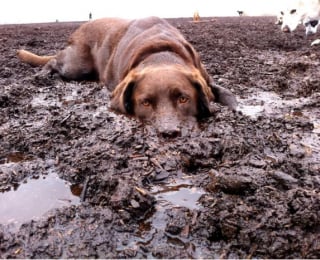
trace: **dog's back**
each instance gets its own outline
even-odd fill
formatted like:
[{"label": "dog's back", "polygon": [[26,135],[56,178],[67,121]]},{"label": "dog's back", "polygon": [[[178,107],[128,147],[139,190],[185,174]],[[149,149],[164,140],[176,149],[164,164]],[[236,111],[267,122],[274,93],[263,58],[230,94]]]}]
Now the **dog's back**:
[{"label": "dog's back", "polygon": [[119,18],[103,18],[94,20],[87,22],[83,24],[70,36],[69,40],[69,44],[71,44],[75,41],[77,41],[77,44],[82,42],[88,45],[92,48],[97,45],[101,46],[106,36],[110,36],[110,39],[115,42],[115,41],[119,41],[119,37],[121,37],[125,32],[129,25],[132,21]]},{"label": "dog's back", "polygon": [[[176,63],[187,64],[201,68],[200,60],[193,48],[184,38],[179,31],[164,20],[156,17],[149,17],[144,19],[135,20],[129,25],[125,34],[121,38],[114,52],[114,54],[109,61],[109,65],[103,76],[103,81],[110,83],[111,88],[131,70],[137,66],[146,66],[150,63],[154,64],[159,63],[163,64],[170,63]],[[171,55],[167,55],[169,51]],[[152,61],[150,60],[152,55]]]},{"label": "dog's back", "polygon": [[53,56],[39,56],[23,50],[18,51],[18,55],[21,60],[28,63],[41,66],[46,63],[43,71],[57,72],[63,77],[67,79],[81,79],[92,74],[97,75],[101,83],[106,84],[111,91],[124,77],[127,73],[142,62],[146,65],[148,62],[153,64],[158,63],[179,63],[183,65],[191,65],[199,69],[207,80],[208,76],[202,66],[198,55],[193,48],[184,38],[178,30],[172,26],[166,21],[157,17],[148,17],[148,18],[133,20],[128,20],[117,18],[103,18],[88,22],[80,26],[70,37],[66,48]]}]

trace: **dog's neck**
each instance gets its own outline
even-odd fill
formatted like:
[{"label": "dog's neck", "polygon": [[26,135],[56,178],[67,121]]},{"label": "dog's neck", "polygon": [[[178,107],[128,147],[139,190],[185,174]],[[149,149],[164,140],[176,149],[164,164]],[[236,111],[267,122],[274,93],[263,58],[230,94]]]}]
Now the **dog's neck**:
[{"label": "dog's neck", "polygon": [[186,65],[186,61],[185,61],[180,57],[174,53],[169,51],[162,51],[164,52],[155,53],[150,55],[143,60],[137,67],[143,68],[150,65],[160,64],[171,65],[177,64],[178,65],[182,65],[182,66]]}]

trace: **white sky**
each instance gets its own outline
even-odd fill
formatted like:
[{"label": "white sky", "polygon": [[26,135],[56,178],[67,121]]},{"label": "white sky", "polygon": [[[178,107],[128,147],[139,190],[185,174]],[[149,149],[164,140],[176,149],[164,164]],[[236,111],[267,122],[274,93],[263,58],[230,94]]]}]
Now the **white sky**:
[{"label": "white sky", "polygon": [[87,20],[91,11],[94,19],[102,17],[113,17],[136,18],[154,15],[165,18],[178,17],[192,17],[195,10],[199,11],[200,16],[231,16],[238,15],[236,10],[243,10],[249,15],[276,15],[280,9],[279,5],[287,0],[85,0],[0,0],[0,24],[19,23],[47,22],[62,21],[80,21]]}]

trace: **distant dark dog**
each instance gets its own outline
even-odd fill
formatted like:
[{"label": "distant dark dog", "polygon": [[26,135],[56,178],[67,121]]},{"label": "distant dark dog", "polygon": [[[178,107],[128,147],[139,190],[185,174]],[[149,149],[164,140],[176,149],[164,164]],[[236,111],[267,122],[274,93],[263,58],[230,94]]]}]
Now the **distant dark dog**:
[{"label": "distant dark dog", "polygon": [[111,108],[122,113],[134,116],[144,121],[153,122],[163,136],[174,137],[179,135],[184,122],[210,116],[209,101],[219,102],[234,109],[236,105],[235,97],[230,91],[212,84],[211,79],[201,63],[198,54],[179,32],[166,21],[155,17],[135,20],[126,20],[114,18],[100,19],[85,23],[72,34],[65,49],[52,56],[39,56],[24,50],[18,50],[18,57],[25,62],[37,66],[44,65],[40,74],[57,73],[63,78],[73,80],[80,80],[93,75],[97,75],[100,81],[112,91]]}]

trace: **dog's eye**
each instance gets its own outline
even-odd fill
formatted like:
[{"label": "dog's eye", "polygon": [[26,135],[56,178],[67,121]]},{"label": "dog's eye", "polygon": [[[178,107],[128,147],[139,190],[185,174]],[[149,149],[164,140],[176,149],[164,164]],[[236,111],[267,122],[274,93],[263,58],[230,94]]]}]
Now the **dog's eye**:
[{"label": "dog's eye", "polygon": [[188,102],[189,98],[184,96],[181,96],[178,98],[178,102],[181,104],[183,104]]},{"label": "dog's eye", "polygon": [[147,107],[151,106],[151,102],[148,100],[144,100],[140,103],[144,106]]}]

